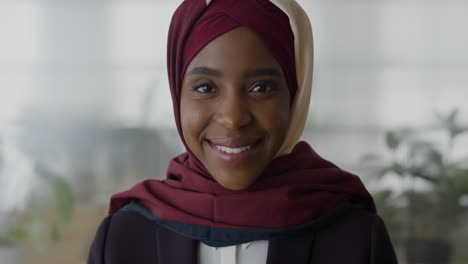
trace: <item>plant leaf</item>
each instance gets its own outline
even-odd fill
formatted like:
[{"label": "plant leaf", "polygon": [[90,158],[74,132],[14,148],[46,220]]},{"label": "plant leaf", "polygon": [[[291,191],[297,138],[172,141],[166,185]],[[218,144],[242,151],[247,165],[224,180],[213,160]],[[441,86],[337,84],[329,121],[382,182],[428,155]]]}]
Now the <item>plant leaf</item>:
[{"label": "plant leaf", "polygon": [[58,223],[56,222],[54,222],[52,226],[52,228],[51,237],[52,241],[56,242],[60,240],[61,236]]},{"label": "plant leaf", "polygon": [[51,183],[55,196],[55,207],[57,215],[59,220],[63,222],[67,222],[71,219],[73,211],[74,205],[74,200],[71,188],[65,180],[59,177],[53,177]]},{"label": "plant leaf", "polygon": [[385,141],[388,148],[392,150],[396,150],[398,147],[400,143],[400,138],[395,131],[387,131],[385,135]]},{"label": "plant leaf", "polygon": [[39,175],[43,177],[47,181],[51,188],[54,196],[54,205],[56,213],[58,220],[62,222],[66,222],[70,220],[73,212],[74,204],[74,199],[72,190],[70,186],[64,179],[38,163],[36,163],[36,169]]}]

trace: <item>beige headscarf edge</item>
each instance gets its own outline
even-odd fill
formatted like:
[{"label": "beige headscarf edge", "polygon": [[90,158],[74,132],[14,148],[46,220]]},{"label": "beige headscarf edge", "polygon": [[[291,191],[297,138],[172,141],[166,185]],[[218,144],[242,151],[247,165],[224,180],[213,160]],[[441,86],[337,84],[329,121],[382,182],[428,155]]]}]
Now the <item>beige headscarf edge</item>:
[{"label": "beige headscarf edge", "polygon": [[294,0],[269,0],[284,12],[289,18],[290,25],[294,34],[295,50],[295,59],[298,88],[292,107],[286,139],[275,157],[282,156],[290,153],[302,135],[307,119],[310,102],[312,86],[314,51],[312,29],[308,16],[299,4]]}]

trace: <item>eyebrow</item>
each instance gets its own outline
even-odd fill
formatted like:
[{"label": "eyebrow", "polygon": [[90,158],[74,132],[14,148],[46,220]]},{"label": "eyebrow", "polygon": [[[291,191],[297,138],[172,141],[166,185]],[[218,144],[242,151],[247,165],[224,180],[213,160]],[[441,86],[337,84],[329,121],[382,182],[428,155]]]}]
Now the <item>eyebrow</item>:
[{"label": "eyebrow", "polygon": [[[252,78],[262,76],[273,76],[282,77],[283,75],[281,71],[275,68],[259,68],[261,69],[257,69],[247,72],[245,75],[246,78]],[[209,75],[218,76],[216,77],[222,76],[222,72],[218,70],[209,67],[203,66],[199,66],[201,67],[196,67],[185,74],[188,75],[194,75],[198,74],[203,75]]]},{"label": "eyebrow", "polygon": [[194,75],[198,74],[202,75],[206,75],[221,76],[222,74],[220,71],[212,68],[201,66],[203,67],[196,67],[189,71],[186,75]]},{"label": "eyebrow", "polygon": [[250,71],[246,73],[246,77],[249,78],[257,77],[262,76],[273,76],[282,77],[282,72],[275,68],[260,68],[262,69],[257,69]]}]

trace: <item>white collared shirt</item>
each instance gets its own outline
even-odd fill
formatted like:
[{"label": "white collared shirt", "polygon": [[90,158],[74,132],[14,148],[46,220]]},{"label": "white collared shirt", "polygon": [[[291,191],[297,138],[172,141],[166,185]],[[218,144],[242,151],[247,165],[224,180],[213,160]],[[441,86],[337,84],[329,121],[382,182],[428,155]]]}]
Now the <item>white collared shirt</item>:
[{"label": "white collared shirt", "polygon": [[242,244],[224,247],[210,247],[203,243],[199,243],[198,254],[198,264],[255,264],[266,263],[268,248],[269,240],[258,240],[256,241],[249,242]]}]

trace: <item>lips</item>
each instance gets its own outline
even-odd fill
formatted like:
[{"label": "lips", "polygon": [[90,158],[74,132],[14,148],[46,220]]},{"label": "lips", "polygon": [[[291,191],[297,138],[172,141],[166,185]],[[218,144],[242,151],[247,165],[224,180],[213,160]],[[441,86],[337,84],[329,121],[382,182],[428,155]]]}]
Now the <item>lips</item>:
[{"label": "lips", "polygon": [[237,154],[248,150],[254,145],[250,145],[248,146],[247,146],[239,148],[232,148],[221,146],[216,146],[218,149],[229,154]]},{"label": "lips", "polygon": [[206,140],[208,144],[210,152],[220,161],[227,164],[234,165],[239,165],[245,162],[249,162],[254,160],[257,153],[259,153],[262,140],[260,137],[241,137],[237,138],[219,137],[214,138],[210,138]]},{"label": "lips", "polygon": [[260,139],[259,137],[240,137],[236,138],[224,137],[214,137],[212,138],[206,139],[211,143],[217,146],[221,146],[231,148],[241,148],[251,146],[257,143]]}]

